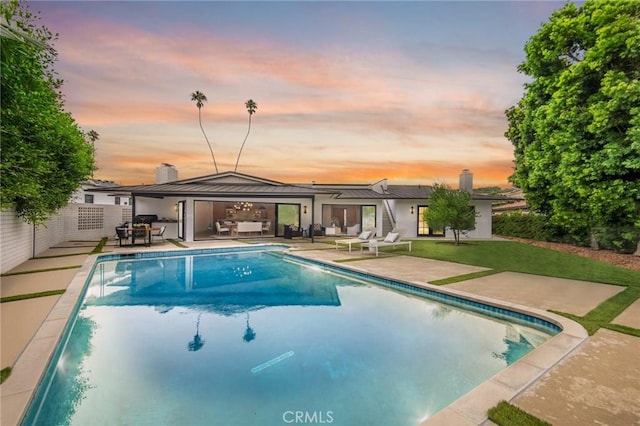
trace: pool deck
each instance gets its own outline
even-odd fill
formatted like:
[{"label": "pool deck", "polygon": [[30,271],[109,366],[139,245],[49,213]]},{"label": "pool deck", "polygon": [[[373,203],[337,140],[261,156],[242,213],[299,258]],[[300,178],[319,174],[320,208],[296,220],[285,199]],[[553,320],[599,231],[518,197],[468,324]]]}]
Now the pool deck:
[{"label": "pool deck", "polygon": [[[547,309],[582,315],[625,288],[610,285],[506,272],[437,287],[447,293],[472,295],[476,300],[489,301],[518,310],[525,309],[564,324],[565,331],[437,413],[425,420],[421,425],[468,425],[491,424],[486,418],[486,410],[505,398],[528,412],[555,425],[592,424],[640,424],[640,364],[636,361],[640,348],[640,338],[602,328],[589,338],[577,324],[550,313]],[[24,274],[2,276],[0,291],[2,297],[54,290],[67,290],[64,294],[3,303],[0,307],[1,323],[1,343],[0,366],[13,366],[12,375],[1,386],[0,425],[16,425],[28,403],[33,388],[40,378],[41,370],[32,366],[45,364],[58,339],[96,257],[89,254],[98,242],[69,242],[50,249],[38,258],[29,260],[9,272]],[[431,281],[466,274],[485,269],[477,267],[414,257],[384,254],[377,258],[359,251],[336,250],[334,244],[304,240],[259,239],[253,242],[279,242],[290,244],[299,256],[321,261],[352,260],[339,265],[372,274],[392,277],[427,287]],[[640,299],[616,318],[615,323],[640,329]],[[242,245],[237,241],[226,240],[191,243],[185,243],[191,248],[203,248]],[[171,243],[155,243],[151,248],[136,247],[134,251],[181,250]],[[120,248],[110,240],[104,252],[131,252],[132,248]]]}]

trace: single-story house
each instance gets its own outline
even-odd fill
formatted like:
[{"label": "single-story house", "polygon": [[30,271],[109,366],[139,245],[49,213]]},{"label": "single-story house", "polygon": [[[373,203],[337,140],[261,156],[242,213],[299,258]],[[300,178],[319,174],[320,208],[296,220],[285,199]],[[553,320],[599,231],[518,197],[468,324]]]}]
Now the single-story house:
[{"label": "single-story house", "polygon": [[[154,226],[167,226],[165,237],[181,239],[188,242],[230,236],[286,236],[287,232],[311,237],[319,235],[356,235],[363,230],[376,229],[378,237],[394,229],[399,230],[403,238],[429,237],[450,237],[450,231],[432,228],[424,219],[424,213],[429,206],[428,200],[432,187],[423,185],[391,185],[384,179],[371,184],[289,184],[234,172],[216,174],[155,184],[117,187],[111,189],[114,195],[130,194],[134,217],[143,215],[153,218]],[[466,234],[471,238],[491,238],[492,202],[505,198],[472,194],[472,205],[477,214],[476,229]],[[468,171],[464,171],[465,186],[470,188]]]}]

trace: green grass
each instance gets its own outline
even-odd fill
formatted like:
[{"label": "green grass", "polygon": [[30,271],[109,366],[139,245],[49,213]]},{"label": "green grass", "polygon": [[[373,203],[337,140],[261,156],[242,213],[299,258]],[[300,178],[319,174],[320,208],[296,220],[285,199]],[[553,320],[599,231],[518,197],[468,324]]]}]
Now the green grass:
[{"label": "green grass", "polygon": [[[596,260],[571,254],[511,241],[476,241],[457,246],[452,244],[435,241],[414,241],[412,253],[405,249],[396,252],[406,255],[460,263],[491,268],[493,273],[508,271],[618,285],[627,287],[625,290],[610,298],[582,317],[561,312],[554,312],[580,323],[591,336],[601,327],[636,336],[640,335],[640,330],[611,324],[612,320],[640,297],[640,273]],[[477,278],[473,274],[437,281],[433,284],[441,285],[466,279]]]},{"label": "green grass", "polygon": [[403,254],[486,267],[500,271],[509,271],[564,278],[628,286],[640,287],[640,273],[622,268],[603,262],[571,254],[511,241],[477,241],[459,246],[433,241],[413,241],[413,252],[403,250]]},{"label": "green grass", "polygon": [[29,274],[36,273],[54,271],[60,270],[75,269],[81,268],[82,265],[74,265],[70,266],[62,267],[49,268],[33,270],[24,271],[9,273],[7,273],[0,275],[0,277]]},{"label": "green grass", "polygon": [[178,247],[183,248],[187,248],[189,247],[183,244],[177,240],[173,239],[167,239],[167,241],[173,244]]},{"label": "green grass", "polygon": [[2,383],[10,376],[12,369],[11,367],[6,367],[1,370],[0,371],[0,384]]},{"label": "green grass", "polygon": [[499,426],[551,426],[551,424],[547,422],[529,414],[515,406],[505,401],[502,401],[488,411],[488,418]]},{"label": "green grass", "polygon": [[486,276],[493,275],[502,271],[493,270],[489,269],[489,270],[475,272],[467,274],[431,281],[430,284],[437,285],[445,285],[477,278],[480,278]]},{"label": "green grass", "polygon": [[55,295],[63,294],[66,290],[52,290],[48,291],[33,293],[22,294],[13,296],[8,296],[0,298],[0,303],[10,302],[30,299]]},{"label": "green grass", "polygon": [[91,252],[91,254],[98,254],[103,252],[103,248],[104,248],[108,241],[108,238],[104,237],[106,238],[102,238],[101,240],[98,244]]}]

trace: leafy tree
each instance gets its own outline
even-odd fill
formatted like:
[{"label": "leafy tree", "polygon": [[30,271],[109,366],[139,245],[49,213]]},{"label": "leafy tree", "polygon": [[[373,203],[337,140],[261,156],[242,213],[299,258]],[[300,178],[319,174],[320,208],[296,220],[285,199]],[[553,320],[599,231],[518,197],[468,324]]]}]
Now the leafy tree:
[{"label": "leafy tree", "polygon": [[506,112],[509,126],[505,136],[514,144],[515,170],[510,180],[523,190],[532,209],[547,214],[553,224],[561,227],[569,234],[583,238],[596,227],[640,228],[640,2],[633,0],[587,0],[580,8],[571,2],[555,12],[525,46],[526,60],[519,66],[518,70],[532,78],[526,85],[523,98]]},{"label": "leafy tree", "polygon": [[0,41],[1,68],[0,72],[1,132],[2,144],[0,170],[2,181],[0,188],[0,205],[3,209],[14,208],[18,216],[30,223],[37,224],[43,223],[48,216],[67,204],[69,198],[83,180],[90,176],[94,166],[91,147],[84,138],[83,134],[70,114],[64,110],[64,103],[61,91],[62,80],[58,78],[53,68],[57,53],[51,46],[56,37],[47,28],[34,23],[38,17],[29,11],[26,3],[12,1],[0,3],[0,13],[3,19]]},{"label": "leafy tree", "polygon": [[424,214],[424,219],[430,226],[441,229],[450,228],[453,232],[456,245],[459,245],[461,232],[475,229],[475,219],[477,215],[471,203],[471,196],[468,192],[451,190],[447,185],[441,184],[435,184],[429,198],[429,205]]},{"label": "leafy tree", "polygon": [[250,132],[251,128],[251,118],[252,116],[255,112],[257,108],[257,104],[251,99],[250,99],[245,103],[245,107],[246,107],[249,114],[249,122],[248,131],[241,146],[236,163],[234,170],[234,172],[237,171],[237,168],[242,151]]},{"label": "leafy tree", "polygon": [[207,100],[206,96],[198,90],[197,90],[191,94],[191,100],[196,102],[196,105],[198,109],[199,124],[202,132],[204,136],[210,151],[216,172],[218,174],[218,169],[214,154],[211,145],[205,132],[202,126],[201,117],[201,109]]}]

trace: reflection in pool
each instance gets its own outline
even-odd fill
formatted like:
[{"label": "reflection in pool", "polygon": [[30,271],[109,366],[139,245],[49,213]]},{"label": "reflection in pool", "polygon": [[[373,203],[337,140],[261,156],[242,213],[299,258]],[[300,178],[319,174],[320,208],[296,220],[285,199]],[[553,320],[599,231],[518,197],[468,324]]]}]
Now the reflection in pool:
[{"label": "reflection in pool", "polygon": [[417,424],[548,339],[553,332],[515,322],[507,322],[315,268],[286,261],[275,251],[261,251],[204,255],[104,261],[96,265],[76,321],[64,349],[28,413],[25,424],[39,424],[46,418],[48,424],[122,424],[265,425],[286,423],[289,413],[307,413],[310,419],[331,419],[331,424]]}]

